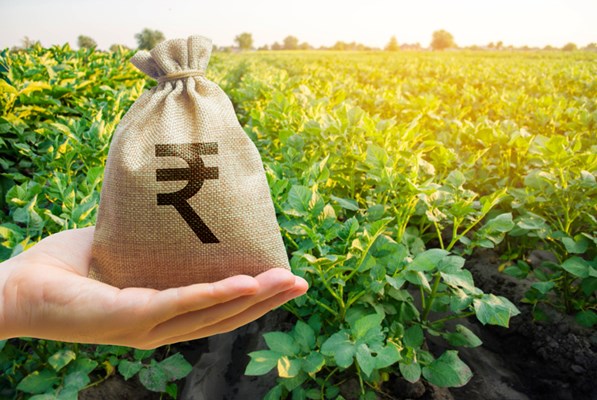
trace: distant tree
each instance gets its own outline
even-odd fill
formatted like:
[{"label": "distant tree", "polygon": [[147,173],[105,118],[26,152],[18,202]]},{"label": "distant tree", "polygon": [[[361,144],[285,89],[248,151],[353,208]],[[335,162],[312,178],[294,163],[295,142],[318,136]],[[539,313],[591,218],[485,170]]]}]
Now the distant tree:
[{"label": "distant tree", "polygon": [[274,42],[271,47],[271,50],[282,50],[283,48],[283,46],[277,42]]},{"label": "distant tree", "polygon": [[575,43],[571,43],[571,42],[563,46],[562,49],[564,51],[572,51],[577,50],[577,45]]},{"label": "distant tree", "polygon": [[109,49],[110,51],[111,52],[128,51],[132,50],[129,47],[121,44],[112,44]]},{"label": "distant tree", "polygon": [[285,50],[296,50],[298,47],[299,42],[298,38],[297,38],[293,36],[288,36],[283,40],[284,44],[283,46]]},{"label": "distant tree", "polygon": [[343,51],[346,50],[347,45],[345,42],[341,41],[337,41],[331,48],[333,50]]},{"label": "distant tree", "polygon": [[542,49],[548,51],[555,50],[555,48],[554,47],[550,45],[547,45]]},{"label": "distant tree", "polygon": [[261,51],[265,51],[269,50],[269,46],[266,44],[264,45],[259,47],[257,50]]},{"label": "distant tree", "polygon": [[501,50],[504,46],[502,41],[498,41],[496,44],[496,49]]},{"label": "distant tree", "polygon": [[95,40],[88,36],[84,35],[79,35],[77,41],[79,48],[88,48],[86,49],[98,47],[97,46],[97,44]]},{"label": "distant tree", "polygon": [[398,44],[397,40],[395,36],[392,36],[389,41],[385,48],[386,51],[398,51],[400,48]]},{"label": "distant tree", "polygon": [[136,34],[135,38],[137,41],[139,49],[150,50],[154,47],[159,43],[165,40],[165,37],[163,33],[157,30],[153,30],[146,28],[141,32]]},{"label": "distant tree", "polygon": [[403,43],[405,44],[400,45],[400,49],[403,50],[421,50],[422,47],[421,46],[419,42],[412,44]]},{"label": "distant tree", "polygon": [[591,43],[590,43],[584,47],[583,46],[583,50],[594,51],[596,51],[597,49],[597,43],[593,42]]},{"label": "distant tree", "polygon": [[253,46],[253,38],[251,33],[244,32],[239,35],[235,37],[234,41],[237,43],[240,50],[248,50],[252,48]]},{"label": "distant tree", "polygon": [[487,48],[492,49],[494,49],[496,47],[494,43],[492,42],[490,42],[487,46]]},{"label": "distant tree", "polygon": [[431,46],[433,50],[443,50],[447,48],[452,48],[457,46],[454,40],[453,35],[448,32],[444,30],[439,30],[434,32],[433,31]]},{"label": "distant tree", "polygon": [[23,50],[24,49],[27,49],[33,47],[37,45],[41,45],[40,41],[31,39],[27,36],[25,36],[21,41]]},{"label": "distant tree", "polygon": [[301,50],[308,50],[312,48],[307,42],[304,42],[302,43],[297,47]]}]

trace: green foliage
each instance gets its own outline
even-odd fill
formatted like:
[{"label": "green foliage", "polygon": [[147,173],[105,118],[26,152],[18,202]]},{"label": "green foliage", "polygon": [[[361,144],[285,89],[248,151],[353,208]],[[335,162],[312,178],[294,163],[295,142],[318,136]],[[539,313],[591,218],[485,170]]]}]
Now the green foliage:
[{"label": "green foliage", "polygon": [[191,366],[179,352],[167,358],[160,356],[161,362],[155,359],[154,351],[143,351],[117,346],[101,346],[83,345],[22,338],[0,341],[0,385],[2,398],[23,398],[23,394],[38,395],[42,398],[55,400],[76,399],[79,391],[98,384],[118,372],[126,380],[138,374],[140,382],[149,390],[166,393],[174,399],[177,395],[177,386],[174,382],[185,377],[191,371]]},{"label": "green foliage", "polygon": [[583,150],[583,136],[577,135],[545,137],[539,135],[529,150],[533,155],[534,166],[524,178],[525,187],[512,189],[512,207],[517,213],[516,226],[510,234],[520,249],[546,249],[553,255],[556,260],[543,262],[531,269],[529,265],[521,261],[505,270],[508,274],[521,278],[533,278],[537,281],[532,284],[523,301],[532,304],[537,318],[542,319],[545,313],[537,306],[541,304],[552,306],[564,312],[577,314],[577,322],[588,327],[595,325],[594,319],[589,317],[597,308],[597,221],[595,217],[597,190],[595,175],[597,168],[597,156],[593,147]]},{"label": "green foliage", "polygon": [[[492,54],[446,53],[301,54],[217,54],[211,59],[208,75],[230,95],[242,126],[259,147],[293,271],[310,281],[308,294],[285,305],[297,320],[291,331],[265,334],[266,348],[251,353],[246,373],[257,376],[274,371],[279,380],[265,399],[304,398],[343,399],[337,383],[357,378],[362,398],[372,398],[392,373],[414,382],[422,378],[439,386],[461,386],[470,379],[470,371],[454,350],[434,355],[425,347],[428,335],[441,337],[452,347],[478,347],[482,341],[461,323],[450,329],[449,321],[472,317],[483,323],[506,327],[519,310],[509,300],[478,289],[464,259],[478,248],[495,248],[511,261],[504,272],[532,282],[525,300],[536,309],[548,305],[573,313],[579,324],[590,327],[596,325],[595,226],[595,139],[596,57],[592,53]],[[110,53],[35,45],[26,51],[2,51],[0,62],[0,260],[16,255],[50,233],[94,224],[110,138],[123,113],[150,83],[126,61],[133,54],[122,48]],[[0,379],[1,395],[11,397],[65,398],[118,372],[126,379],[139,379],[147,388],[177,397],[174,381],[188,374],[189,366],[179,357],[113,346],[75,345],[23,338],[0,342]],[[557,261],[534,266],[525,261],[531,250],[540,248],[551,252]],[[299,44],[291,38],[288,48]]]},{"label": "green foliage", "polygon": [[[5,50],[0,55],[0,261],[13,256],[33,245],[44,236],[66,229],[94,225],[104,167],[111,135],[123,115],[147,86],[141,74],[127,62],[133,53],[121,49],[119,53],[109,54],[89,49],[74,51],[66,45],[44,49],[38,46],[14,53]],[[80,390],[102,382],[118,371],[126,378],[140,372],[144,375],[142,384],[176,397],[176,385],[172,382],[185,376],[191,368],[179,354],[153,364],[141,361],[153,353],[114,346],[93,346],[23,338],[0,341],[0,398],[75,399]]]},{"label": "green foliage", "polygon": [[[454,108],[453,92],[436,82],[450,82],[456,75],[438,77],[436,68],[421,58],[408,67],[408,58],[384,68],[373,56],[367,70],[354,71],[354,63],[342,64],[319,57],[298,62],[288,59],[262,57],[258,59],[243,57],[245,72],[241,81],[230,81],[229,90],[246,130],[261,147],[274,200],[294,271],[307,279],[312,287],[306,296],[286,306],[301,322],[313,327],[317,338],[310,350],[299,353],[270,348],[253,353],[247,372],[257,375],[277,369],[279,381],[266,398],[302,397],[312,393],[313,398],[335,398],[339,393],[327,394],[337,383],[356,375],[361,383],[361,396],[365,398],[371,390],[379,390],[387,373],[400,374],[411,382],[423,378],[442,386],[461,386],[470,379],[470,371],[452,350],[438,357],[425,350],[425,335],[442,336],[451,346],[476,347],[482,343],[475,334],[460,324],[450,331],[445,322],[474,315],[481,323],[508,327],[509,319],[519,313],[515,305],[505,298],[479,291],[462,258],[478,248],[520,248],[520,255],[527,254],[526,246],[508,233],[518,230],[519,211],[514,200],[515,189],[526,185],[524,177],[536,167],[535,141],[540,135],[531,135],[527,130],[558,137],[543,114],[550,106],[536,102],[516,104],[529,112],[517,110],[491,94],[492,87],[512,94],[519,88],[503,88],[507,79],[497,71],[509,70],[510,75],[525,69],[508,58],[494,60],[500,67],[488,63],[478,68],[460,58],[453,71],[466,70],[471,99],[459,98],[459,109]],[[580,103],[573,114],[561,115],[570,130],[580,129],[586,150],[591,143],[585,127],[595,124],[587,114],[586,103]],[[378,327],[361,338],[355,331],[355,322],[364,318],[379,319]],[[301,369],[308,354],[322,362],[314,374]],[[400,96],[379,91],[384,87],[405,88]],[[571,79],[561,89],[561,94],[576,90]],[[397,356],[378,362],[379,354],[392,354],[395,347]],[[588,194],[585,202],[594,204],[595,194]],[[590,314],[581,314],[580,320],[591,321]],[[439,53],[433,61],[447,63]],[[344,85],[325,85],[331,79]],[[548,204],[557,209],[560,205],[552,200]],[[586,171],[596,170],[584,163]],[[323,316],[313,322],[313,315]]]}]

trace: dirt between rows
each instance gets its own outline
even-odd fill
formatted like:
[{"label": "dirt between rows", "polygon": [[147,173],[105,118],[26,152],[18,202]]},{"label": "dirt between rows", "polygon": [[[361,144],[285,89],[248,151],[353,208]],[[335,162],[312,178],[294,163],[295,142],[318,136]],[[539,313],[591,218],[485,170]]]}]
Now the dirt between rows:
[{"label": "dirt between rows", "polygon": [[[474,376],[468,384],[461,388],[443,389],[421,382],[411,384],[395,376],[384,385],[379,399],[404,400],[408,399],[441,400],[597,400],[597,331],[579,327],[571,317],[552,312],[548,323],[533,322],[530,307],[519,303],[530,283],[515,279],[498,272],[499,255],[492,251],[485,250],[475,253],[465,265],[473,274],[476,286],[488,293],[505,296],[519,306],[522,314],[511,319],[510,328],[483,326],[474,318],[457,322],[465,325],[482,339],[483,345],[475,349],[458,348],[459,355],[472,369]],[[292,327],[290,315],[277,310],[246,326],[232,332],[196,341],[181,343],[171,350],[182,352],[194,366],[192,372],[179,386],[180,400],[259,400],[276,384],[275,372],[259,377],[250,377],[242,374],[249,359],[247,353],[266,347],[261,334],[275,330],[288,330]],[[148,392],[134,379],[128,382],[115,378],[81,393],[80,399],[157,399],[160,395]],[[356,400],[359,392],[358,381],[347,381],[339,388],[346,400]],[[446,349],[445,342],[428,336],[428,347],[436,356]],[[537,263],[550,255],[535,251],[530,261]]]}]

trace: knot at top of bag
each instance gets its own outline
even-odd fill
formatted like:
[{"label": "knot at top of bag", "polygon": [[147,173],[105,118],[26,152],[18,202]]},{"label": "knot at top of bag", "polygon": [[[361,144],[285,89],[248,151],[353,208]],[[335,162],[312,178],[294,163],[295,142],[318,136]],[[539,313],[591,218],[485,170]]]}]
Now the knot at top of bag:
[{"label": "knot at top of bag", "polygon": [[204,76],[208,64],[212,49],[212,41],[206,37],[198,36],[191,36],[186,39],[173,39],[162,42],[157,45],[150,51],[140,50],[130,60],[134,65],[148,76],[157,80],[161,83],[193,76]]}]

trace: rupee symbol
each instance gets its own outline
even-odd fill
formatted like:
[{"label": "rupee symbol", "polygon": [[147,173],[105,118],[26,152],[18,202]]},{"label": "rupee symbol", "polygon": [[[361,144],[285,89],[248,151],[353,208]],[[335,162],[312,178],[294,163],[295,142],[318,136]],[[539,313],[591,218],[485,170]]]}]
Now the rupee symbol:
[{"label": "rupee symbol", "polygon": [[189,204],[187,200],[193,197],[201,188],[205,179],[218,179],[219,171],[217,167],[205,167],[201,155],[212,155],[218,153],[218,146],[216,142],[203,143],[165,144],[155,144],[155,157],[179,157],[188,163],[188,168],[165,168],[156,170],[156,181],[188,181],[187,185],[179,191],[170,193],[157,193],[157,205],[172,205],[203,243],[219,243],[218,239]]}]

